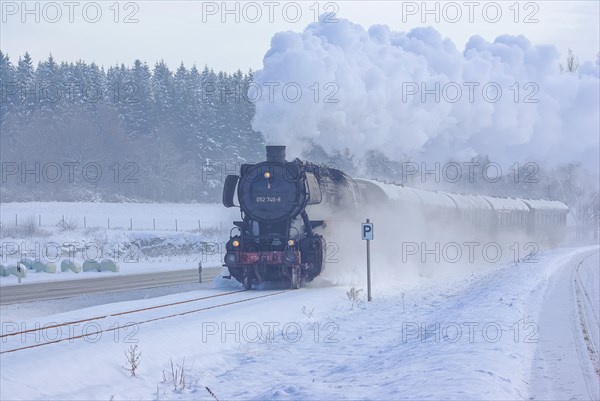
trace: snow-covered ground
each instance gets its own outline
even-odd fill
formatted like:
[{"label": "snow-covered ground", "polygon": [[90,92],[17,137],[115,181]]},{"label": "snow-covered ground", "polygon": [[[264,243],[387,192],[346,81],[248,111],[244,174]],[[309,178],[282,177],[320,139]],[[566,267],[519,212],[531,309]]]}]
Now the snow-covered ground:
[{"label": "snow-covered ground", "polygon": [[[599,399],[598,374],[589,350],[598,345],[598,246],[545,252],[538,263],[512,263],[462,274],[416,278],[410,281],[390,284],[374,270],[374,300],[351,302],[347,295],[348,286],[334,286],[319,278],[306,289],[278,294],[276,289],[240,293],[127,315],[112,316],[96,323],[103,329],[122,327],[88,339],[79,339],[0,355],[0,394],[2,399],[213,399],[207,388],[220,399]],[[232,288],[214,288],[161,297],[87,307],[38,318],[16,319],[11,309],[3,309],[2,335],[18,327],[33,328],[35,323],[62,322],[222,293]],[[124,328],[127,323],[146,320],[177,312],[212,306],[263,294],[264,298]],[[57,330],[48,329],[40,336],[2,338],[2,351],[57,337]],[[142,353],[136,378],[124,370],[125,352],[134,340]],[[185,388],[175,388],[172,376],[178,365],[184,365]],[[62,335],[98,328],[72,324]],[[573,287],[573,274],[580,280],[581,287]]]}]

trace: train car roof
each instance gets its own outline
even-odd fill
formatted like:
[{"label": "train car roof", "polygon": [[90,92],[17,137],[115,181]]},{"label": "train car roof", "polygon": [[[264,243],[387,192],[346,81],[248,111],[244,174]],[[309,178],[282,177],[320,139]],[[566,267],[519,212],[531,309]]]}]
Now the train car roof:
[{"label": "train car roof", "polygon": [[428,205],[445,207],[449,208],[456,209],[456,205],[444,192],[440,192],[411,188],[423,202],[421,203]]},{"label": "train car roof", "polygon": [[503,198],[488,196],[481,196],[490,203],[495,211],[521,211],[528,212],[529,208],[521,199],[515,198]]},{"label": "train car roof", "polygon": [[396,200],[413,203],[419,203],[428,205],[462,209],[472,209],[506,211],[529,211],[530,207],[535,210],[557,211],[568,212],[568,207],[563,203],[558,201],[540,200],[534,200],[515,198],[503,198],[481,195],[460,194],[437,191],[432,191],[408,187],[396,184],[390,184],[375,180],[363,179],[356,179],[356,181],[363,182],[375,186],[381,190],[389,200]]},{"label": "train car roof", "polygon": [[366,179],[356,179],[357,182],[364,182],[375,186],[381,190],[387,196],[389,200],[400,200],[413,203],[421,203],[422,201],[415,191],[411,188],[395,184],[387,184],[379,181]]},{"label": "train car roof", "polygon": [[559,211],[565,213],[569,210],[568,206],[562,202],[553,200],[539,200],[523,199],[521,200],[534,210]]},{"label": "train car roof", "polygon": [[486,210],[488,211],[493,209],[487,201],[482,197],[478,195],[471,195],[451,193],[446,193],[446,195],[454,201],[459,209],[474,209]]},{"label": "train car roof", "polygon": [[443,192],[439,192],[419,189],[411,187],[407,187],[396,184],[391,184],[373,180],[360,179],[359,181],[365,181],[376,186],[383,191],[389,200],[399,200],[407,202],[444,207],[455,209],[457,207],[452,200]]}]

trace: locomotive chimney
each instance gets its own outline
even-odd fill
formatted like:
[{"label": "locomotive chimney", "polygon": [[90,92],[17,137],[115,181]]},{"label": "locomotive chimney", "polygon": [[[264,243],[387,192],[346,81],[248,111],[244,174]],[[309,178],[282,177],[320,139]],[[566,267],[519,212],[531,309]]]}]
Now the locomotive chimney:
[{"label": "locomotive chimney", "polygon": [[268,162],[281,163],[285,163],[285,152],[286,146],[266,146],[266,161]]}]

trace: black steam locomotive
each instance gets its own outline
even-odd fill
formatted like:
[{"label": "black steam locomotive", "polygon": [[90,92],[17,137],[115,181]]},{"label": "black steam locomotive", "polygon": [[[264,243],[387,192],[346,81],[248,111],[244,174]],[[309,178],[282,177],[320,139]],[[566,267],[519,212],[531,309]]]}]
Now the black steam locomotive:
[{"label": "black steam locomotive", "polygon": [[[242,220],[234,222],[235,226],[226,245],[225,263],[231,275],[248,289],[262,282],[288,282],[292,288],[299,288],[304,281],[311,281],[324,270],[325,240],[313,230],[324,224],[324,220],[311,220],[307,212],[307,206],[316,204],[338,206],[347,201],[354,201],[354,193],[358,191],[353,180],[339,170],[297,160],[289,162],[285,160],[285,146],[267,146],[266,161],[255,164],[245,164],[241,166],[240,175],[230,175],[226,178],[223,195],[223,204],[227,207],[240,206]],[[237,191],[238,206],[233,203]]]}]

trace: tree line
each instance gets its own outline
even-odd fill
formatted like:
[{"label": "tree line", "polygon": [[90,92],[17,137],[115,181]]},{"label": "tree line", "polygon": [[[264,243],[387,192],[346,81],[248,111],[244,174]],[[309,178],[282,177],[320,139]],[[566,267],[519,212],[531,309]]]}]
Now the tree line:
[{"label": "tree line", "polygon": [[207,66],[186,68],[182,63],[174,72],[161,60],[152,67],[137,59],[132,66],[116,65],[105,69],[97,64],[78,61],[74,63],[58,62],[51,56],[34,66],[29,52],[13,63],[7,55],[0,52],[0,118],[3,201],[32,200],[90,200],[215,201],[220,188],[220,178],[214,173],[215,167],[225,163],[231,166],[264,158],[264,141],[262,135],[251,128],[255,105],[244,96],[244,89],[252,80],[252,71],[235,73],[217,72]]}]

